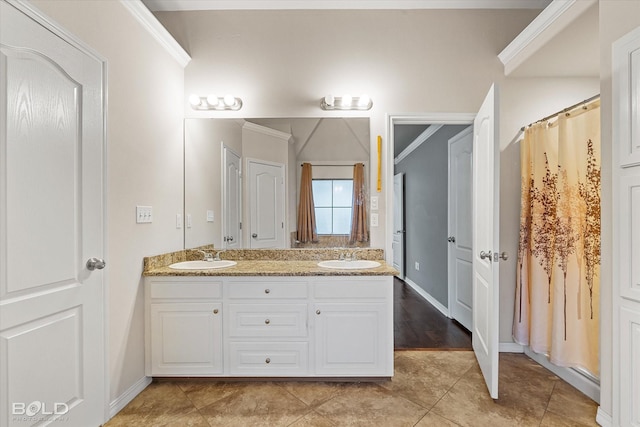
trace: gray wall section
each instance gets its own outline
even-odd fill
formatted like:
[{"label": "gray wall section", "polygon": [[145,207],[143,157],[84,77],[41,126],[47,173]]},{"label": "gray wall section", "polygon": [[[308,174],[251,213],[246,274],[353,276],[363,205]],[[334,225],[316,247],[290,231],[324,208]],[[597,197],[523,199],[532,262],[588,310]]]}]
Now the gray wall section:
[{"label": "gray wall section", "polygon": [[[447,249],[448,207],[448,140],[463,130],[468,125],[448,125],[443,127],[415,150],[401,162],[395,166],[395,173],[405,173],[405,260],[406,264],[405,273],[406,277],[418,285],[444,306],[448,306]],[[415,269],[415,262],[419,262],[419,270]]]}]

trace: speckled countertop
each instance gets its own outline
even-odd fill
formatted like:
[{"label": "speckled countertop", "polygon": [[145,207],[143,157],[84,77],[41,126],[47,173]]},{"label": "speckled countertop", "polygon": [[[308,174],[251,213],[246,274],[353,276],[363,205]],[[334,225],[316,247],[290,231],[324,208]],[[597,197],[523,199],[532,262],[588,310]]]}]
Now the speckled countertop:
[{"label": "speckled countertop", "polygon": [[[167,267],[172,263],[184,261],[202,259],[202,255],[195,250],[186,250],[145,258],[143,276],[150,276],[361,276],[365,275],[390,276],[399,274],[397,270],[386,264],[383,260],[383,249],[358,249],[358,259],[374,260],[380,262],[381,266],[369,269],[345,270],[323,268],[316,265],[320,261],[325,260],[338,259],[341,253],[350,253],[351,249],[282,249],[280,250],[229,250],[221,254],[221,258],[236,261],[237,265],[220,269],[194,270],[178,270]],[[216,252],[209,248],[202,248],[209,251]]]}]

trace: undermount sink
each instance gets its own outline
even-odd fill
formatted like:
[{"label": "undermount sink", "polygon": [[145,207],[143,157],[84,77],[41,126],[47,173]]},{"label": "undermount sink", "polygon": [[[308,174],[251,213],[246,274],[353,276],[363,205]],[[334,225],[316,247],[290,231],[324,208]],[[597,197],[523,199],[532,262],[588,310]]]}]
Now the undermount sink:
[{"label": "undermount sink", "polygon": [[237,263],[236,261],[226,260],[208,261],[200,260],[194,261],[188,261],[180,262],[169,265],[169,268],[181,270],[193,270],[212,269],[216,269],[230,267],[236,265]]},{"label": "undermount sink", "polygon": [[317,264],[319,267],[335,269],[366,269],[378,267],[382,264],[376,261],[366,260],[329,260],[327,261],[322,261]]}]

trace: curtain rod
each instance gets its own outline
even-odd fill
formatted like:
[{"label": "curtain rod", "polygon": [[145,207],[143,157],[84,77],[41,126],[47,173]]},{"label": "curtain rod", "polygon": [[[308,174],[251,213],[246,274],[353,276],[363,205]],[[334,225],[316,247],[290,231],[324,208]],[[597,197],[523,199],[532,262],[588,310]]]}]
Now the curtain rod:
[{"label": "curtain rod", "polygon": [[531,123],[527,126],[523,126],[521,129],[522,133],[527,127],[529,127],[536,123],[543,122],[550,119],[555,117],[560,114],[568,112],[579,106],[586,104],[600,97],[600,94],[598,94],[593,96],[575,104],[565,108],[553,114],[547,116],[543,118]]},{"label": "curtain rod", "polygon": [[[320,164],[314,165],[316,164],[311,164],[312,166],[317,167],[350,167],[355,165],[356,164],[363,164],[364,167],[364,163],[359,162],[352,165],[353,164]],[[304,163],[300,165],[302,166],[301,167],[305,164]]]}]

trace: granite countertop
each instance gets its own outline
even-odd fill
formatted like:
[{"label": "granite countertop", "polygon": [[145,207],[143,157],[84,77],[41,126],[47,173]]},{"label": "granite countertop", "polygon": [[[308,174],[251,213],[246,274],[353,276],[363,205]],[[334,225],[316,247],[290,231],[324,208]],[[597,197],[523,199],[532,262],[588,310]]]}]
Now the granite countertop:
[{"label": "granite countertop", "polygon": [[[238,263],[234,266],[217,269],[195,270],[181,270],[168,268],[170,264],[183,261],[202,259],[202,255],[196,251],[188,249],[181,251],[144,258],[144,276],[391,276],[400,274],[397,270],[386,264],[383,259],[384,251],[379,249],[367,249],[358,251],[358,258],[378,261],[382,266],[368,269],[355,269],[347,270],[323,268],[317,265],[318,261],[337,259],[340,253],[351,250],[290,249],[278,250],[230,250],[222,253],[221,259],[233,260]],[[215,252],[212,248],[205,248],[206,251]]]}]

